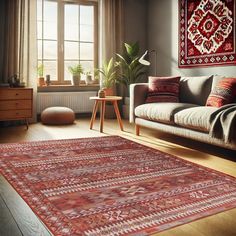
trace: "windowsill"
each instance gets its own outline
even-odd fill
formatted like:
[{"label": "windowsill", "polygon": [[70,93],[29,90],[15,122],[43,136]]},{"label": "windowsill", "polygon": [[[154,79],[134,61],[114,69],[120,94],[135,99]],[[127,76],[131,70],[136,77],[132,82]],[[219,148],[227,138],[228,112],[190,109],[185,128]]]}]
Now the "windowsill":
[{"label": "windowsill", "polygon": [[99,84],[93,84],[89,85],[83,84],[78,86],[68,85],[52,85],[39,87],[37,88],[37,92],[68,92],[85,91],[98,91],[100,87]]}]

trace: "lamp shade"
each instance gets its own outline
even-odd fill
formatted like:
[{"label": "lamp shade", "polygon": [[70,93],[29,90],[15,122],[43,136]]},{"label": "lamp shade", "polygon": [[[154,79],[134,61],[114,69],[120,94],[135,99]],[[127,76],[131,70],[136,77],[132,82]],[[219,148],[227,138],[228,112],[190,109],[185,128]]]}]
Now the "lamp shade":
[{"label": "lamp shade", "polygon": [[144,65],[149,66],[151,64],[148,60],[148,55],[149,53],[147,49],[144,54],[140,57],[139,62]]}]

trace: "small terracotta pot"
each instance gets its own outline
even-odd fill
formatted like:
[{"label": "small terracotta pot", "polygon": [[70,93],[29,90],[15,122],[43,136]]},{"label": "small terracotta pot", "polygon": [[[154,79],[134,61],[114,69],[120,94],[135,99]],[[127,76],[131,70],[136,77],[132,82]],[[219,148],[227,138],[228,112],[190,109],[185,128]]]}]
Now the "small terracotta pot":
[{"label": "small terracotta pot", "polygon": [[114,92],[112,88],[105,88],[103,89],[105,92],[105,96],[113,96],[114,94]]},{"label": "small terracotta pot", "polygon": [[101,98],[105,98],[105,91],[102,89],[98,91],[98,97]]},{"label": "small terracotta pot", "polygon": [[45,78],[43,77],[39,77],[38,79],[38,83],[40,87],[44,86],[45,84]]}]

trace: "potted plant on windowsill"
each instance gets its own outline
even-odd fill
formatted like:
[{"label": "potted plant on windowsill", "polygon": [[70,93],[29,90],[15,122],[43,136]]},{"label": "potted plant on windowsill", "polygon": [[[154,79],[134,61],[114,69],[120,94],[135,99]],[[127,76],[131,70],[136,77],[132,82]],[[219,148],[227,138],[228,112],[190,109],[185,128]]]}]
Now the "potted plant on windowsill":
[{"label": "potted plant on windowsill", "polygon": [[39,64],[37,68],[38,80],[38,85],[41,87],[45,85],[45,79],[43,75],[44,73],[44,65],[43,64]]},{"label": "potted plant on windowsill", "polygon": [[80,83],[81,77],[81,73],[82,75],[84,71],[82,66],[81,64],[77,64],[73,66],[69,66],[68,69],[72,76],[72,77],[71,81],[72,85],[78,86]]},{"label": "potted plant on windowsill", "polygon": [[86,77],[85,81],[86,85],[88,85],[92,84],[93,80],[92,82],[92,72],[90,71],[86,71],[88,72],[85,72]]}]

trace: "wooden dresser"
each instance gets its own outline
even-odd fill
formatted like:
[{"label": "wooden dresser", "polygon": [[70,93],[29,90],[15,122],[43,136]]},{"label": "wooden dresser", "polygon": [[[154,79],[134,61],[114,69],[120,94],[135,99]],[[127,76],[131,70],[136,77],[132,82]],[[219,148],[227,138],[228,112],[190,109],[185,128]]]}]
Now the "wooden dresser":
[{"label": "wooden dresser", "polygon": [[27,128],[28,130],[28,119],[32,118],[33,110],[32,112],[33,106],[33,89],[31,88],[0,88],[0,121],[15,120],[25,120],[26,122]]}]

